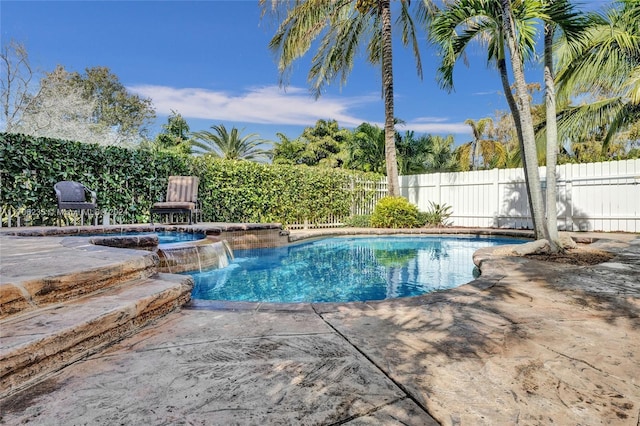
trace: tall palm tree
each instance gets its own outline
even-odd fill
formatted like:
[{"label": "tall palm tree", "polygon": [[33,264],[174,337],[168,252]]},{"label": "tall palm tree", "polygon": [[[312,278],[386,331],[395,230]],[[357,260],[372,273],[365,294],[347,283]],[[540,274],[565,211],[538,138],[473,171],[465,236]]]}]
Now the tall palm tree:
[{"label": "tall palm tree", "polygon": [[[538,167],[534,132],[529,100],[523,69],[523,61],[534,51],[536,35],[535,20],[542,16],[541,5],[538,1],[520,1],[512,8],[511,0],[458,0],[448,4],[446,9],[434,19],[431,31],[432,38],[440,47],[442,59],[438,72],[441,85],[448,90],[453,90],[453,72],[455,64],[464,54],[466,47],[476,39],[487,46],[487,62],[495,64],[499,72],[505,96],[514,119],[524,167],[527,190],[536,239],[548,238],[548,232],[544,215],[544,207]],[[514,79],[516,97],[512,93],[507,70],[507,52],[508,52]]]},{"label": "tall palm tree", "polygon": [[555,76],[553,64],[554,60],[553,53],[554,35],[557,29],[561,29],[565,42],[576,48],[582,43],[588,23],[574,8],[569,0],[546,0],[544,3],[545,11],[548,17],[544,22],[544,68],[546,127],[546,213],[550,241],[558,242],[557,217],[557,193],[556,170],[559,142],[556,116],[557,112],[556,103]]},{"label": "tall palm tree", "polygon": [[[636,0],[616,0],[604,15],[591,15],[592,25],[586,32],[586,41],[577,48],[566,41],[559,48],[559,59],[557,79],[559,88],[558,95],[561,100],[570,101],[572,97],[581,97],[584,103],[579,106],[571,106],[559,113],[559,128],[574,140],[584,140],[605,129],[605,134],[602,140],[602,150],[605,154],[617,134],[640,121],[640,25],[640,3]],[[586,103],[582,95],[589,95]]]},{"label": "tall palm tree", "polygon": [[[294,61],[308,52],[314,40],[321,36],[308,76],[315,96],[319,97],[325,86],[339,77],[344,84],[352,68],[354,59],[361,45],[366,45],[368,61],[381,67],[382,77],[382,91],[385,108],[385,153],[389,196],[399,196],[399,186],[395,144],[392,37],[391,0],[289,0],[259,0],[264,10],[268,10],[268,3],[274,11],[285,9],[286,14],[270,43],[270,48],[278,55],[280,75],[286,77]],[[414,20],[421,24],[426,23],[436,10],[433,0],[419,0],[412,3],[408,0],[399,0],[397,24],[401,31],[401,40],[405,46],[411,44],[416,61],[418,75],[422,78],[422,69]]]},{"label": "tall palm tree", "polygon": [[215,132],[205,131],[201,131],[192,133],[193,138],[192,145],[194,153],[207,154],[220,158],[231,160],[241,160],[264,161],[269,158],[270,150],[262,148],[269,142],[259,138],[255,133],[242,136],[241,131],[234,127],[228,132],[224,124],[210,126]]}]

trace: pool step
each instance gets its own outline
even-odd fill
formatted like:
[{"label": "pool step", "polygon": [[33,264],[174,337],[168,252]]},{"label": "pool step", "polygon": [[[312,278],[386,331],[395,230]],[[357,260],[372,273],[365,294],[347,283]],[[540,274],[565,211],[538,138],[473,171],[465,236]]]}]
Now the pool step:
[{"label": "pool step", "polygon": [[192,277],[159,273],[148,277],[138,278],[85,295],[32,310],[27,310],[0,320],[0,398],[11,395],[44,379],[53,373],[130,335],[156,319],[178,308],[189,301],[193,282]]},{"label": "pool step", "polygon": [[95,246],[86,238],[10,238],[3,238],[0,268],[0,319],[81,297],[126,282],[149,277],[156,273],[159,260],[157,254],[151,251],[119,249]]}]

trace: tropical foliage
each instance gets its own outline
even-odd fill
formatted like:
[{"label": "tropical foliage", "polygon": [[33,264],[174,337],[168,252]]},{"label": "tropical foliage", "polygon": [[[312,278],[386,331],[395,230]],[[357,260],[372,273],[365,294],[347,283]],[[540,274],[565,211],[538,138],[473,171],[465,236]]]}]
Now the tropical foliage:
[{"label": "tropical foliage", "polygon": [[[544,209],[539,174],[532,114],[524,75],[523,62],[534,51],[536,36],[535,20],[544,17],[539,2],[523,1],[512,4],[510,0],[457,0],[448,4],[446,9],[433,20],[432,38],[440,48],[442,59],[438,72],[442,86],[450,91],[453,87],[453,71],[455,65],[471,42],[475,40],[483,42],[487,49],[487,62],[497,67],[509,108],[513,116],[523,160],[527,190],[536,238],[547,238],[548,232],[544,216]],[[511,65],[515,95],[511,91],[511,85],[507,71],[507,57]]]},{"label": "tropical foliage", "polygon": [[599,142],[601,146],[600,158],[616,155],[616,136],[627,130],[633,129],[640,121],[640,25],[640,2],[633,0],[618,0],[604,13],[591,16],[591,25],[583,42],[577,47],[565,40],[559,47],[559,68],[557,76],[559,87],[559,96],[564,103],[574,102],[580,100],[578,105],[571,104],[559,112],[559,130],[568,139],[574,141],[572,148],[575,152],[584,150],[574,142],[594,145],[592,141]]},{"label": "tropical foliage", "polygon": [[[172,111],[171,115],[167,118],[167,123],[162,126],[162,132],[157,135],[154,142],[148,145],[152,149],[157,149],[170,151],[185,154],[191,153],[191,148],[193,141],[190,135],[190,128],[186,120],[179,113]],[[147,147],[147,143],[142,145]]]},{"label": "tropical foliage", "polygon": [[375,193],[375,189],[370,190],[359,182],[378,182],[381,176],[342,170],[262,164],[248,161],[225,160],[209,156],[189,156],[163,150],[134,149],[27,136],[16,134],[0,133],[0,168],[3,172],[0,205],[3,219],[9,216],[27,216],[29,225],[52,225],[56,220],[56,204],[52,185],[61,180],[77,180],[98,192],[98,207],[100,211],[118,216],[118,220],[128,223],[143,223],[149,220],[149,209],[152,203],[164,199],[168,175],[195,175],[200,177],[200,197],[203,209],[203,220],[233,222],[279,222],[286,224],[302,219],[321,220],[330,215],[347,216],[356,198],[368,201]]},{"label": "tropical foliage", "polygon": [[371,226],[378,228],[411,228],[419,226],[419,213],[417,207],[409,202],[406,198],[399,196],[389,196],[381,199],[376,205],[373,213],[371,216]]},{"label": "tropical foliage", "polygon": [[[344,85],[353,66],[355,57],[363,45],[369,62],[380,67],[381,71],[385,112],[385,162],[389,193],[393,195],[399,195],[399,189],[395,142],[396,135],[395,128],[392,58],[392,9],[390,0],[355,0],[339,2],[331,0],[295,1],[259,0],[267,11],[269,3],[272,10],[284,9],[285,15],[269,45],[278,57],[278,64],[284,83],[294,61],[304,55],[312,46],[313,41],[320,37],[317,53],[313,56],[308,78],[315,96],[320,96],[324,87],[339,78]],[[405,0],[398,2],[396,26],[400,29],[402,45],[411,44],[416,60],[418,75],[422,76],[418,39],[414,22],[425,23],[435,9],[430,0],[411,2]]]},{"label": "tropical foliage", "polygon": [[192,151],[197,154],[207,154],[217,158],[229,160],[241,160],[239,159],[258,161],[264,161],[268,159],[271,151],[264,146],[269,142],[259,138],[257,134],[253,133],[243,136],[242,131],[234,127],[229,132],[223,124],[210,126],[214,132],[206,131],[195,132],[192,134],[193,140],[191,141]]}]

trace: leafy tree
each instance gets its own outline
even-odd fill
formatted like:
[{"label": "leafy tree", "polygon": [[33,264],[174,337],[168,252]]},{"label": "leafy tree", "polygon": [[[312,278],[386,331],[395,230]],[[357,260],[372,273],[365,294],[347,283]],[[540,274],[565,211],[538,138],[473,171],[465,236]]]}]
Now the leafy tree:
[{"label": "leafy tree", "polygon": [[276,142],[272,151],[273,155],[273,163],[276,164],[297,165],[304,164],[304,153],[306,146],[304,142],[297,139],[296,140],[292,140],[282,133],[276,133],[281,142]]},{"label": "leafy tree", "polygon": [[303,162],[308,165],[317,165],[330,168],[341,167],[344,161],[340,154],[347,140],[351,137],[351,133],[348,129],[340,128],[337,120],[317,120],[315,127],[308,127],[304,129],[299,139],[305,143],[304,159]]},{"label": "leafy tree", "polygon": [[[330,83],[339,76],[343,84],[347,78],[352,68],[354,59],[361,45],[366,44],[368,62],[381,66],[384,106],[385,104],[385,148],[386,166],[389,194],[393,196],[399,195],[399,189],[395,142],[392,58],[392,24],[390,0],[347,0],[343,1],[325,0],[290,1],[260,0],[260,4],[266,9],[269,2],[275,11],[284,9],[286,16],[280,25],[270,43],[270,47],[278,56],[281,75],[286,76],[295,60],[307,52],[316,38],[321,37],[317,52],[313,58],[308,77],[316,97],[320,96],[325,85]],[[397,23],[402,35],[401,40],[404,45],[411,43],[416,60],[418,75],[422,75],[418,41],[415,31],[414,20],[422,24],[435,10],[431,0],[413,1],[413,9],[409,0],[401,0],[398,4],[399,9]]]},{"label": "leafy tree", "polygon": [[337,168],[342,166],[345,160],[343,149],[351,136],[351,132],[346,129],[340,128],[336,120],[318,120],[314,127],[306,127],[298,138],[292,141],[281,134],[277,134],[282,141],[275,144],[273,157],[274,163],[285,164],[303,164],[311,166],[318,166],[330,168]]},{"label": "leafy tree", "polygon": [[0,64],[2,72],[0,72],[0,99],[2,111],[2,119],[6,132],[14,132],[14,127],[19,124],[22,114],[33,97],[31,94],[34,73],[29,62],[28,53],[24,45],[14,40],[12,40],[3,47],[0,53]]},{"label": "leafy tree", "polygon": [[194,132],[192,135],[194,139],[192,143],[194,153],[207,154],[211,155],[215,157],[230,160],[238,160],[242,159],[260,162],[265,161],[269,158],[270,150],[263,148],[268,142],[259,138],[257,134],[253,133],[242,136],[242,130],[233,127],[230,133],[223,124],[210,126],[215,132],[205,131]]},{"label": "leafy tree", "polygon": [[157,135],[155,139],[155,147],[160,149],[178,152],[178,153],[189,154],[191,151],[192,140],[190,136],[190,129],[188,124],[184,118],[178,113],[173,110],[171,114],[168,118],[167,123],[162,126],[162,132]]},{"label": "leafy tree", "polygon": [[116,75],[112,73],[107,67],[86,68],[84,75],[74,72],[70,74],[69,84],[79,86],[82,90],[85,98],[95,100],[96,104],[93,114],[94,123],[105,126],[115,133],[120,143],[137,143],[148,135],[148,127],[156,116],[150,99],[129,93]]},{"label": "leafy tree", "polygon": [[80,141],[116,145],[129,145],[141,142],[147,131],[147,126],[155,116],[151,101],[128,93],[116,76],[103,67],[90,68],[85,75],[74,72],[68,72],[62,65],[44,75],[40,81],[37,90],[32,91],[28,88],[33,74],[29,66],[26,51],[20,44],[13,48],[18,59],[12,62],[7,51],[2,55],[7,72],[7,79],[3,81],[3,117],[7,125],[7,130],[24,132],[32,135],[72,139]]},{"label": "leafy tree", "polygon": [[112,136],[107,128],[94,123],[92,118],[96,102],[92,99],[86,99],[79,87],[68,84],[69,73],[59,66],[53,72],[45,74],[40,83],[40,90],[33,96],[27,96],[28,100],[18,123],[13,124],[13,131],[29,135],[79,141],[86,143],[96,143],[105,145],[113,143]]}]

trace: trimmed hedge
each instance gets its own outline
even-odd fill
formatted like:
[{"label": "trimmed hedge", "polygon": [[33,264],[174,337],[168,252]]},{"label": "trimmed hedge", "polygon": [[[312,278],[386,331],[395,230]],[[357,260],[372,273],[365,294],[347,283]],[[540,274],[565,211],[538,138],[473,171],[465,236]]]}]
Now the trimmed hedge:
[{"label": "trimmed hedge", "polygon": [[260,164],[248,161],[226,161],[207,156],[193,157],[173,153],[142,150],[33,137],[19,134],[0,133],[0,173],[1,185],[0,204],[3,222],[8,213],[14,215],[30,211],[32,225],[54,225],[56,202],[52,186],[63,179],[80,181],[98,193],[98,205],[101,210],[118,213],[126,223],[143,223],[149,220],[148,212],[152,203],[165,197],[168,175],[195,175],[200,177],[200,195],[204,221],[247,222],[279,222],[285,224],[304,219],[318,221],[330,215],[348,216],[355,196],[374,197],[354,183],[359,180],[377,181],[381,176],[336,169],[325,169],[297,166]]}]

